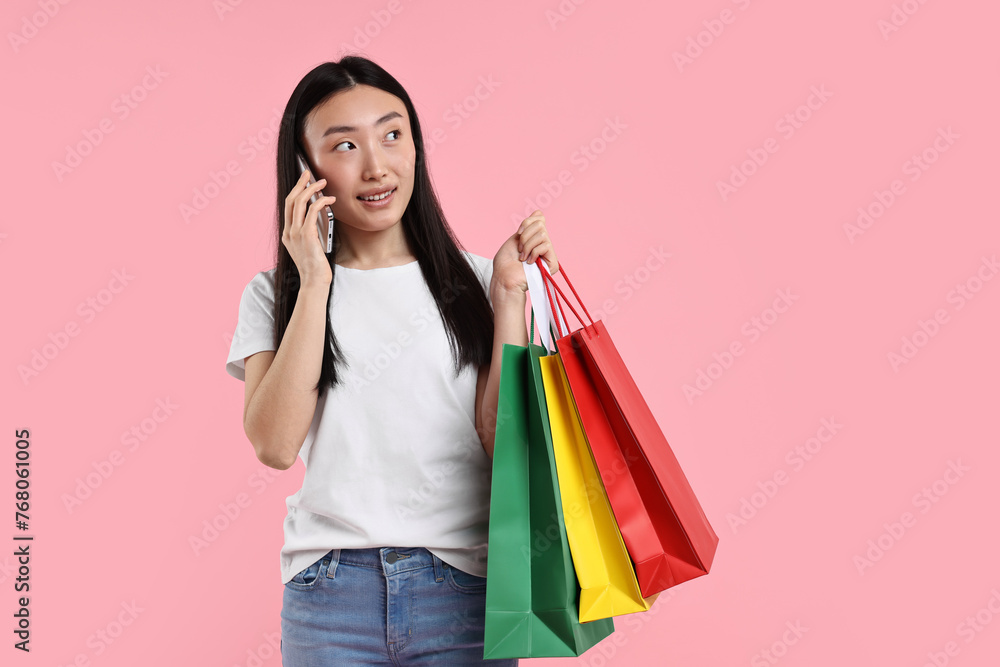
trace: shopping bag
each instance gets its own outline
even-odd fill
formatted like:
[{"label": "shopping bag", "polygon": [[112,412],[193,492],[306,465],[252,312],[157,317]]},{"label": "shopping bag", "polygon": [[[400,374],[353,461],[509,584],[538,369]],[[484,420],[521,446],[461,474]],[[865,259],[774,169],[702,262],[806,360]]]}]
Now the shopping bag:
[{"label": "shopping bag", "polygon": [[588,445],[559,354],[539,358],[543,381],[566,531],[574,566],[581,590],[579,616],[581,622],[648,610],[658,593],[643,600],[633,566],[624,543]]},{"label": "shopping bag", "polygon": [[579,622],[579,589],[563,521],[543,387],[538,360],[546,351],[530,341],[527,347],[503,344],[493,462],[487,569],[487,585],[484,639],[484,659],[578,656],[615,631],[611,618],[583,624]]},{"label": "shopping bag", "polygon": [[552,289],[552,301],[560,312],[564,302],[576,316],[583,327],[564,334],[560,331],[556,344],[592,452],[622,536],[634,565],[642,596],[649,596],[709,572],[718,544],[718,539],[665,437],[615,347],[602,321],[591,318],[560,262],[560,271],[590,322],[585,324],[545,267],[539,273],[546,290]]}]

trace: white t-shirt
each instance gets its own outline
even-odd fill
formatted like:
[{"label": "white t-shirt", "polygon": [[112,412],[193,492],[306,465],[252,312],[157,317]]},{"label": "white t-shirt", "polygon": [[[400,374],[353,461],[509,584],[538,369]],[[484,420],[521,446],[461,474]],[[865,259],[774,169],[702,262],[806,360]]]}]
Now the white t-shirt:
[{"label": "white t-shirt", "polygon": [[[416,260],[406,265],[365,270],[335,267],[330,316],[335,336],[349,366],[337,365],[343,382],[320,398],[308,433],[298,454],[306,468],[301,490],[286,498],[285,541],[280,556],[282,585],[333,548],[424,547],[449,564],[471,574],[486,577],[491,464],[475,429],[475,400],[478,368],[467,365],[455,379],[454,363],[443,322]],[[276,350],[273,341],[274,268],[257,273],[245,288],[239,306],[239,320],[225,368],[230,375],[245,381],[244,358],[260,351]],[[488,298],[493,269],[492,260],[464,251]]]}]

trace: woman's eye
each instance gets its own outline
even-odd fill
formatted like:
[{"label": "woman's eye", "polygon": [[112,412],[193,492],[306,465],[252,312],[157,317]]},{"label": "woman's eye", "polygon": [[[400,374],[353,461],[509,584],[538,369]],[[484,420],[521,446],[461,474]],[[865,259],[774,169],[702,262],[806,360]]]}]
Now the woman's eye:
[{"label": "woman's eye", "polygon": [[[334,150],[341,150],[341,146],[354,146],[350,141],[344,141],[334,146]],[[401,136],[401,130],[394,130],[389,132],[386,136],[389,136],[394,134],[398,136],[394,137],[397,139]],[[345,151],[349,149],[343,149]]]}]

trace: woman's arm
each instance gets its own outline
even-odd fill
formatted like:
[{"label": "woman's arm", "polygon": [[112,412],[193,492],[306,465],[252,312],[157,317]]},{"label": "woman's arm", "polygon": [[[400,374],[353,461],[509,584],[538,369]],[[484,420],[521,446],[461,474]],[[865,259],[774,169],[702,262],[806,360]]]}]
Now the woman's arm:
[{"label": "woman's arm", "polygon": [[526,292],[517,287],[510,289],[500,285],[494,280],[491,284],[491,298],[494,309],[494,341],[490,365],[480,368],[480,379],[485,373],[486,379],[479,410],[480,422],[477,426],[486,453],[492,460],[497,420],[500,373],[503,347],[505,343],[525,347],[529,343],[525,324]]},{"label": "woman's arm", "polygon": [[503,244],[494,258],[490,292],[494,313],[494,341],[490,365],[481,368],[477,385],[476,426],[487,455],[492,459],[494,447],[498,407],[500,371],[504,343],[526,347],[529,341],[525,315],[528,285],[522,262],[533,263],[543,257],[552,274],[558,272],[558,261],[547,232],[542,212],[536,209]]},{"label": "woman's arm", "polygon": [[[325,341],[326,310],[330,287],[328,283],[303,283],[300,288],[293,312],[278,349],[251,396],[247,399],[243,428],[263,465],[284,471],[294,464],[310,428],[318,402],[317,384],[319,379]],[[249,367],[247,390],[252,389]]]}]

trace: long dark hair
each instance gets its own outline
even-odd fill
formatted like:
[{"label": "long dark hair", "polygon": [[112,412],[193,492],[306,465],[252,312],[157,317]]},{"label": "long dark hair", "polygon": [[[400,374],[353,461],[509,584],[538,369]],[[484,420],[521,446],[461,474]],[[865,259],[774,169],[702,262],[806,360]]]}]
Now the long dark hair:
[{"label": "long dark hair", "polygon": [[[378,88],[400,98],[408,111],[415,154],[413,193],[401,219],[403,231],[442,317],[455,363],[455,377],[468,364],[483,365],[491,362],[494,324],[492,310],[479,280],[460,249],[464,250],[446,220],[428,174],[423,138],[417,114],[408,94],[398,81],[376,63],[359,56],[346,56],[336,62],[326,62],[314,68],[296,86],[285,108],[280,127],[277,146],[276,257],[274,318],[275,324],[275,348],[279,346],[294,309],[300,285],[298,270],[281,240],[284,226],[284,201],[299,177],[296,150],[306,153],[303,139],[305,119],[310,111],[337,93],[361,84]],[[330,309],[334,281],[331,282],[327,303],[325,341],[320,378],[316,387],[322,398],[327,388],[339,384],[338,364],[346,363],[331,326]],[[339,244],[335,233],[333,251],[327,255],[333,274]]]}]

